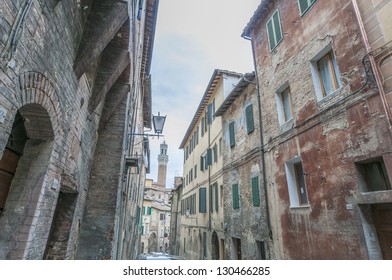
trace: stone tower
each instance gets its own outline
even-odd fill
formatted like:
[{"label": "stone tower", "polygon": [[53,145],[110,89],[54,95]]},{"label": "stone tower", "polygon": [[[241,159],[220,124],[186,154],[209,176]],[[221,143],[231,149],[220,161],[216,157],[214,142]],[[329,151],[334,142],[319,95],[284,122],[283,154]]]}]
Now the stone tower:
[{"label": "stone tower", "polygon": [[160,153],[158,156],[158,172],[157,185],[161,187],[166,187],[166,179],[167,167],[168,159],[167,150],[168,146],[164,141],[160,146]]}]

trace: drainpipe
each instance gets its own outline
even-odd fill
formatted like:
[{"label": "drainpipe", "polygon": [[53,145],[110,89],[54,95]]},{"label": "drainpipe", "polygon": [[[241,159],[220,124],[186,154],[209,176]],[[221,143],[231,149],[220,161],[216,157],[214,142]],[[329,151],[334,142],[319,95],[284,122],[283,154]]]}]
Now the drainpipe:
[{"label": "drainpipe", "polygon": [[375,60],[368,38],[361,15],[358,5],[357,0],[352,0],[352,5],[353,3],[355,13],[358,21],[362,37],[365,44],[366,49],[373,72],[380,94],[381,99],[388,121],[390,130],[392,130],[392,115],[388,102],[384,89],[381,77],[379,68]]},{"label": "drainpipe", "polygon": [[259,123],[260,143],[261,147],[260,152],[261,161],[262,165],[262,172],[264,192],[265,197],[266,213],[266,218],[268,233],[271,240],[273,239],[273,235],[272,230],[270,217],[269,204],[266,175],[265,168],[265,156],[263,136],[263,126],[261,112],[261,101],[259,85],[258,81],[257,66],[255,55],[254,43],[252,37],[242,36],[245,39],[251,42],[253,62],[255,71],[255,83],[253,83],[256,87],[257,100],[258,104],[258,119]]}]

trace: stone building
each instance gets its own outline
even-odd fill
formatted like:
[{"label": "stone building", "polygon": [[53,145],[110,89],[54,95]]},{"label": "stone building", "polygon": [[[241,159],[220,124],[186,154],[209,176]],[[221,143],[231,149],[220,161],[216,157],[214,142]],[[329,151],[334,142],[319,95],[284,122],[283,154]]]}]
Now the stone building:
[{"label": "stone building", "polygon": [[269,250],[273,249],[270,237],[270,225],[267,200],[265,192],[261,151],[259,116],[259,101],[255,84],[255,73],[244,75],[216,112],[214,116],[221,117],[223,130],[222,137],[223,173],[223,199],[225,242],[225,256],[230,259],[270,259],[272,255]]},{"label": "stone building", "polygon": [[187,259],[224,259],[224,242],[225,238],[223,216],[223,186],[222,169],[223,165],[222,154],[222,125],[220,117],[214,117],[215,109],[220,106],[242,76],[242,74],[224,70],[216,69],[213,73],[211,78],[193,118],[179,147],[184,150],[184,159],[182,196],[180,200],[181,218],[180,216],[179,254]]},{"label": "stone building", "polygon": [[261,126],[267,191],[269,200],[275,255],[279,259],[392,259],[392,230],[391,151],[391,70],[391,36],[392,28],[390,19],[392,1],[336,1],[307,0],[303,1],[263,0],[241,35],[251,41],[255,61],[259,92],[261,99]]},{"label": "stone building", "polygon": [[183,177],[174,177],[174,187],[171,192],[171,212],[170,227],[169,242],[170,254],[175,255],[179,255],[180,241],[179,237],[180,235],[180,219],[181,215],[180,202],[182,195]]},{"label": "stone building", "polygon": [[132,259],[136,255],[140,237],[140,220],[145,172],[144,158],[140,158],[137,165],[127,159],[136,154],[144,155],[148,145],[136,137],[129,137],[130,133],[151,127],[151,113],[150,66],[158,5],[158,1],[68,0],[2,0],[0,4],[0,213],[0,259]]},{"label": "stone building", "polygon": [[152,179],[146,179],[144,190],[143,201],[142,224],[141,249],[141,253],[156,252],[169,252],[169,248],[170,242],[169,242],[171,219],[171,189],[166,188],[166,174],[168,159],[167,150],[168,146],[164,141],[160,146],[160,153],[158,156],[158,182],[154,183]]}]

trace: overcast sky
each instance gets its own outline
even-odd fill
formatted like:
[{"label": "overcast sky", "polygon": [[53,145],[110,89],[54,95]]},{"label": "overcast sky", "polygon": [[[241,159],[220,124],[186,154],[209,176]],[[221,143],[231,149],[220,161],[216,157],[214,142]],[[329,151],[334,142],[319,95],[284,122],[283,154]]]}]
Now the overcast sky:
[{"label": "overcast sky", "polygon": [[165,140],[168,145],[169,160],[167,170],[167,187],[172,187],[174,182],[174,176],[183,176],[183,151],[179,147],[215,69],[220,69],[244,73],[253,72],[253,63],[250,42],[241,37],[242,31],[249,21],[261,0],[160,0],[159,5],[151,69],[152,81],[152,114],[157,115],[159,111],[163,115],[167,115],[164,131],[164,137],[150,139],[151,157],[151,170],[147,177],[156,181],[159,149],[159,145]]}]

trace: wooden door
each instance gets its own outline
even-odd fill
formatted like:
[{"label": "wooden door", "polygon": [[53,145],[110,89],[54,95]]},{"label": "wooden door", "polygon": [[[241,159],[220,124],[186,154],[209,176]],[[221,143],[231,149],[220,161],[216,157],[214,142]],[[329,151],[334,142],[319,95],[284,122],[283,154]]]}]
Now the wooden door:
[{"label": "wooden door", "polygon": [[4,208],[11,183],[16,170],[17,163],[18,163],[19,155],[6,148],[4,151],[2,159],[0,161],[0,210],[1,212]]}]

